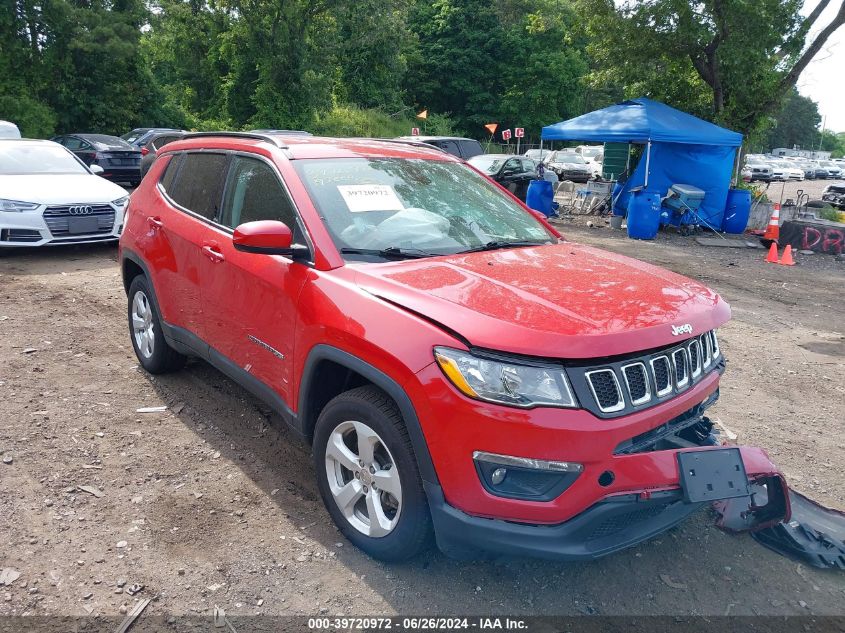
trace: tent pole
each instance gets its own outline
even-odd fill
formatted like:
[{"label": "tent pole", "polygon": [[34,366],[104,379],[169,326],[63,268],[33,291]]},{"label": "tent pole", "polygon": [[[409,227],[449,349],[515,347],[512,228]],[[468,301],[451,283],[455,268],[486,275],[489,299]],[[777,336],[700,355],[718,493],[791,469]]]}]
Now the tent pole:
[{"label": "tent pole", "polygon": [[646,164],[645,171],[644,188],[648,187],[649,176],[650,164],[650,158],[651,142],[650,138],[647,144]]},{"label": "tent pole", "polygon": [[735,159],[736,163],[735,172],[734,182],[734,186],[738,185],[740,181],[740,164],[742,153],[742,143],[738,149]]}]

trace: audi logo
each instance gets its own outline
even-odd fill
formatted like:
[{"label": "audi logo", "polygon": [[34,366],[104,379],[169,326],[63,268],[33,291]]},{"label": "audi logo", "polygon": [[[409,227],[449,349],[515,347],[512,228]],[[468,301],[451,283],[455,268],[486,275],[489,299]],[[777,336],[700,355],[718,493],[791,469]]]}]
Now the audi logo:
[{"label": "audi logo", "polygon": [[93,213],[93,208],[90,206],[81,205],[79,206],[73,206],[69,207],[69,215],[89,215]]}]

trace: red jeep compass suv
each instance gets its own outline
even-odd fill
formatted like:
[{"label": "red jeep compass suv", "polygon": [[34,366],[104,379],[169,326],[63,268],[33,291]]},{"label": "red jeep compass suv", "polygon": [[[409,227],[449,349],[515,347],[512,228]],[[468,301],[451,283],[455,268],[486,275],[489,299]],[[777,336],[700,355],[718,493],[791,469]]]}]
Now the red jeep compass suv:
[{"label": "red jeep compass suv", "polygon": [[642,541],[674,525],[708,502],[730,498],[749,527],[780,520],[789,513],[781,476],[761,448],[719,446],[705,411],[716,399],[724,361],[715,330],[729,319],[729,307],[716,293],[690,280],[642,262],[569,242],[507,192],[451,154],[410,142],[244,133],[202,133],[167,145],[129,201],[120,251],[131,339],[141,365],[151,373],[178,370],[188,354],[204,359],[272,406],[312,447],[319,488],[332,519],[352,542],[375,557],[393,561],[417,554],[433,534],[442,550],[459,557],[490,553],[570,559],[595,558]]}]

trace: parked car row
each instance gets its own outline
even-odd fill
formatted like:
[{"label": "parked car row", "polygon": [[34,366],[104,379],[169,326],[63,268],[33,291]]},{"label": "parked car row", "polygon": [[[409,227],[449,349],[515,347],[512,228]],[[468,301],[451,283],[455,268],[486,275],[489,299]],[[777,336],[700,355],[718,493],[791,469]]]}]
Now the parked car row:
[{"label": "parked car row", "polygon": [[758,181],[798,181],[818,179],[837,179],[842,177],[845,170],[845,163],[842,159],[826,160],[815,160],[798,157],[779,157],[767,155],[747,154],[745,164],[741,172],[743,180],[751,182]]}]

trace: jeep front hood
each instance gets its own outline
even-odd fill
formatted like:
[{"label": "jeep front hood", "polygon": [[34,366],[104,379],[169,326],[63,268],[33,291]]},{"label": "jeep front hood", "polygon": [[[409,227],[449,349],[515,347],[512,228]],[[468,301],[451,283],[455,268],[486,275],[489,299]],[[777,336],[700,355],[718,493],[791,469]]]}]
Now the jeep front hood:
[{"label": "jeep front hood", "polygon": [[730,318],[730,308],[715,292],[692,280],[641,261],[575,243],[565,242],[554,245],[500,250],[389,263],[357,266],[356,284],[368,292],[414,312],[459,334],[474,346],[520,354],[559,358],[592,358],[624,354],[668,345],[690,336],[685,327],[677,334],[675,329],[688,324],[695,335],[719,326]]}]

